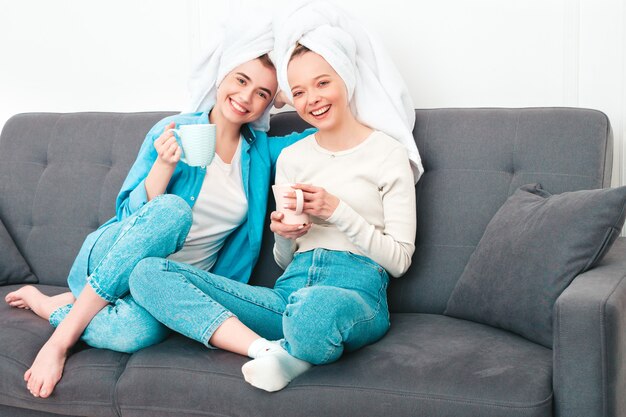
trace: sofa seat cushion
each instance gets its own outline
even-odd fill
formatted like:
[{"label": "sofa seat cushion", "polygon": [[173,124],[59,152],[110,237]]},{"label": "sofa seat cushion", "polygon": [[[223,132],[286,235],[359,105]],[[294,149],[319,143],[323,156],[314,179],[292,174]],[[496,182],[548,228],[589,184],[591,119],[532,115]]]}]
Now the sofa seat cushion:
[{"label": "sofa seat cushion", "polygon": [[[63,377],[50,398],[44,399],[36,399],[27,391],[23,375],[33,362],[39,349],[52,334],[53,328],[48,322],[36,316],[33,312],[9,307],[3,300],[9,292],[19,289],[21,285],[0,286],[0,376],[0,403],[11,406],[68,415],[117,416],[113,402],[115,384],[127,361],[128,355],[106,350],[90,349],[80,342],[67,360]],[[46,294],[53,295],[68,291],[66,287],[34,285]]]},{"label": "sofa seat cushion", "polygon": [[417,314],[397,314],[392,317],[392,326],[387,336],[377,343],[345,356],[337,363],[315,367],[295,380],[284,391],[269,393],[253,388],[244,381],[239,368],[249,359],[230,353],[208,349],[200,344],[176,335],[160,344],[136,353],[131,358],[118,383],[118,403],[123,416],[214,415],[242,416],[385,416],[452,416],[456,417],[493,416],[552,416],[552,351],[508,332],[480,324],[439,315]]}]

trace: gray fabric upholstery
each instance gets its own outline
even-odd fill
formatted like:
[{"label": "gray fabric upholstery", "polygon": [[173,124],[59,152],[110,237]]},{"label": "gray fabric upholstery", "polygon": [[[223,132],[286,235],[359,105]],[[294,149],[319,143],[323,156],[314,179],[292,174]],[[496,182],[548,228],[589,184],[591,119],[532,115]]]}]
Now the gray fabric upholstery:
[{"label": "gray fabric upholstery", "polygon": [[[126,363],[128,355],[106,350],[84,349],[85,345],[79,344],[67,361],[63,377],[51,398],[45,400],[33,398],[26,390],[23,375],[33,362],[38,351],[52,333],[53,329],[47,322],[29,311],[10,308],[4,301],[6,294],[19,288],[20,285],[0,286],[0,327],[1,331],[0,346],[0,403],[15,407],[26,408],[53,413],[96,416],[115,416],[114,404],[110,401],[114,396],[115,384]],[[37,285],[44,294],[55,295],[68,290],[64,287]]]},{"label": "gray fabric upholstery", "polygon": [[521,187],[507,200],[490,221],[476,249],[471,256],[449,300],[444,314],[487,324],[517,333],[546,347],[552,347],[552,311],[557,298],[576,276],[590,268],[604,256],[621,231],[626,213],[626,187],[578,191],[552,195],[538,184],[530,184]]},{"label": "gray fabric upholstery", "polygon": [[[15,417],[48,417],[52,415],[49,413],[27,409],[23,409],[19,408],[0,405],[0,416]],[[64,414],[54,414],[54,417],[71,417],[71,416]]]},{"label": "gray fabric upholstery", "polygon": [[[552,405],[552,351],[513,335],[485,326],[439,315],[415,314],[400,314],[392,317],[392,329],[380,342],[344,357],[338,363],[313,368],[280,392],[271,394],[251,388],[240,376],[240,368],[248,359],[218,351],[208,351],[200,344],[181,337],[174,337],[164,343],[133,354],[118,384],[118,402],[123,416],[151,416],[218,412],[228,416],[255,417],[282,415],[289,416],[358,416],[407,415],[472,417],[477,416],[550,416]],[[189,387],[203,388],[189,391]]]},{"label": "gray fabric upholstery", "polygon": [[14,284],[19,283],[34,283],[38,281],[32,273],[24,258],[16,247],[14,242],[0,218],[0,285]]},{"label": "gray fabric upholstery", "polygon": [[114,215],[116,196],[146,134],[155,122],[172,113],[139,113],[133,114],[105,113],[47,114],[19,114],[7,121],[0,137],[0,217],[20,252],[25,258],[41,284],[66,285],[67,274],[85,236]]},{"label": "gray fabric upholstery", "polygon": [[[618,397],[626,385],[624,325],[626,299],[623,276],[626,247],[617,244],[599,267],[579,276],[558,300],[559,320],[555,325],[555,352],[500,329],[432,313],[442,313],[448,297],[493,214],[519,185],[539,181],[553,193],[606,186],[610,182],[611,136],[607,118],[599,112],[576,109],[442,109],[417,111],[416,138],[427,172],[416,188],[418,199],[418,227],[417,248],[412,267],[404,278],[392,281],[389,297],[393,313],[391,330],[384,339],[333,364],[314,368],[281,392],[270,394],[253,389],[243,381],[239,369],[246,359],[230,353],[212,350],[178,335],[131,356],[79,346],[70,358],[62,381],[51,398],[39,401],[26,394],[21,377],[53,329],[28,311],[12,309],[0,302],[0,415],[40,416],[44,415],[137,416],[263,416],[372,416],[391,415],[399,417],[528,416],[570,417],[575,409],[584,409],[587,417],[625,417],[624,400]],[[115,196],[146,132],[158,120],[172,113],[20,114],[9,121],[0,135],[0,217],[11,240],[40,283],[61,286],[36,285],[49,294],[66,291],[65,280],[70,264],[85,235],[113,215]],[[272,235],[267,234],[252,283],[270,286],[280,273],[271,256]],[[289,133],[305,126],[294,114],[280,114],[272,118],[273,134]],[[19,286],[1,286],[0,297]],[[0,256],[0,268],[4,262],[19,262]]]},{"label": "gray fabric upholstery", "polygon": [[554,375],[555,407],[557,415],[571,417],[604,416],[626,417],[626,239],[622,238],[618,240],[604,260],[595,268],[577,277],[558,299],[555,308],[554,330],[555,334],[554,347]]},{"label": "gray fabric upholstery", "polygon": [[582,189],[591,189],[609,186],[612,162],[610,126],[607,117],[599,112],[580,109],[546,108],[540,109],[445,109],[418,111],[414,133],[426,171],[418,185],[418,233],[412,267],[402,279],[392,281],[390,288],[390,308],[398,312],[413,312],[442,313],[445,309],[447,301],[471,254],[480,240],[487,224],[506,199],[521,185],[538,182],[553,194]]}]

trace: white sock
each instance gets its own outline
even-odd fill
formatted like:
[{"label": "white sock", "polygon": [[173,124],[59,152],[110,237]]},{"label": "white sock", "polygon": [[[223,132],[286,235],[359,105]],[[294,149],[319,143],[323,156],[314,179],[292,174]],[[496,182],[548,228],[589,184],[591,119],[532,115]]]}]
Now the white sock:
[{"label": "white sock", "polygon": [[275,350],[277,344],[269,341],[264,338],[259,338],[252,342],[248,349],[248,356],[253,359],[256,359],[263,352],[271,350]]},{"label": "white sock", "polygon": [[242,372],[246,381],[256,387],[271,392],[277,391],[282,389],[295,378],[303,373],[312,366],[310,363],[303,361],[292,356],[276,342],[271,342],[261,338],[252,343],[248,351],[249,356],[255,359],[244,364],[242,368]]}]

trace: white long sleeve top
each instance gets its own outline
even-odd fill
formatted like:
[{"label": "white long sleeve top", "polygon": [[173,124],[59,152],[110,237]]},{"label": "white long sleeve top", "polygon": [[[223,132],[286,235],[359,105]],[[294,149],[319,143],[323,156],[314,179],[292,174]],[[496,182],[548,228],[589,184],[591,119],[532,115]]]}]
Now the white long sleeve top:
[{"label": "white long sleeve top", "polygon": [[368,257],[379,264],[393,277],[400,277],[409,268],[415,247],[416,213],[414,179],[405,147],[394,139],[379,131],[374,131],[366,140],[351,149],[335,152],[322,148],[317,142],[314,134],[284,149],[277,162],[276,184],[291,183],[302,183],[320,187],[340,199],[340,203],[329,219],[312,218],[313,225],[308,233],[295,241],[283,238],[275,233],[274,257],[279,266],[284,269],[291,261],[295,252],[303,252],[317,248],[350,252]]}]

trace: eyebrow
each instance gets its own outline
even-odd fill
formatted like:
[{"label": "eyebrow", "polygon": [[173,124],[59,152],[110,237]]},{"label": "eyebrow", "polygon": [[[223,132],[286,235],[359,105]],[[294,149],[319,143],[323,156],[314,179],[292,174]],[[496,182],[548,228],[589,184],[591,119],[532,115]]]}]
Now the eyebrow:
[{"label": "eyebrow", "polygon": [[[235,73],[246,79],[247,81],[252,82],[251,78],[247,75],[246,74],[241,72],[239,72]],[[262,87],[258,87],[265,92],[270,96],[272,96],[272,92],[268,88]]]},{"label": "eyebrow", "polygon": [[[322,74],[312,79],[314,80],[314,81],[324,77],[326,77],[331,76],[328,74]],[[291,88],[292,92],[295,89],[300,87],[300,85],[296,85]]]}]

